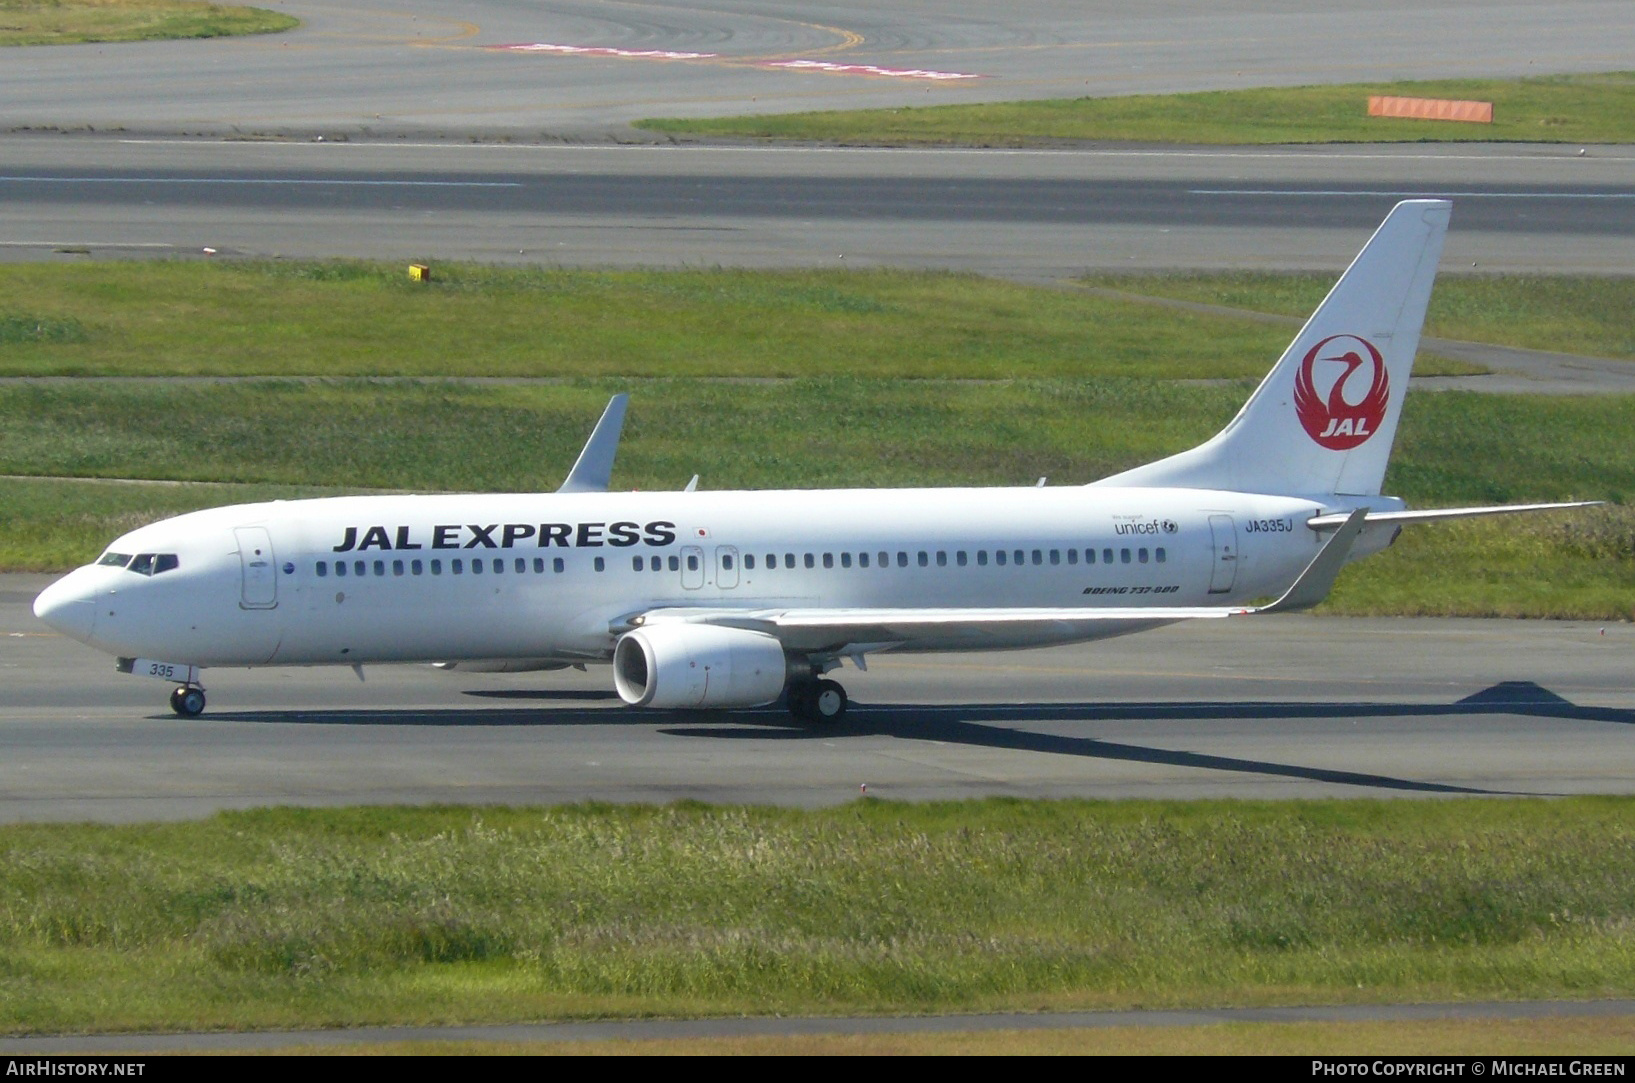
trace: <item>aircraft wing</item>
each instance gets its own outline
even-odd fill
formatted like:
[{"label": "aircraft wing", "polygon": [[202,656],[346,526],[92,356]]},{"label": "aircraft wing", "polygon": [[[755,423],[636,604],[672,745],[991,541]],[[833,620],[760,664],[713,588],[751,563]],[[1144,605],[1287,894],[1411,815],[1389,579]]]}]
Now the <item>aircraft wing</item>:
[{"label": "aircraft wing", "polygon": [[557,491],[561,493],[604,492],[608,490],[612,471],[629,397],[625,392],[613,396],[567,477]]},{"label": "aircraft wing", "polygon": [[774,635],[788,649],[805,652],[844,654],[883,650],[910,643],[935,643],[939,649],[972,649],[1111,637],[1182,621],[1296,611],[1313,607],[1325,598],[1364,526],[1367,509],[1352,510],[1293,584],[1276,601],[1260,607],[1140,606],[1093,608],[1042,607],[721,609],[717,608],[665,608],[634,615],[613,624],[614,633],[666,623],[688,623],[740,628]]}]

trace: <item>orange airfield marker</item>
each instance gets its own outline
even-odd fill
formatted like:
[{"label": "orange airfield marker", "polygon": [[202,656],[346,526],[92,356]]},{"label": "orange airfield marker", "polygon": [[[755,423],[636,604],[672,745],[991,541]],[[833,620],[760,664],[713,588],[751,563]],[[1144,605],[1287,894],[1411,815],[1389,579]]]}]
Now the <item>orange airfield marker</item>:
[{"label": "orange airfield marker", "polygon": [[1379,96],[1370,96],[1368,104],[1368,116],[1374,116],[1442,120],[1491,124],[1493,120],[1493,103],[1489,102],[1423,98]]}]

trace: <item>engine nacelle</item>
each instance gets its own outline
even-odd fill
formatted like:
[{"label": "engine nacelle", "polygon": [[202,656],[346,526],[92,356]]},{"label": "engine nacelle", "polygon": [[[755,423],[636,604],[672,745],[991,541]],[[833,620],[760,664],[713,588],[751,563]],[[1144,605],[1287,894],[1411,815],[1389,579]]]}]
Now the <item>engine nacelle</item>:
[{"label": "engine nacelle", "polygon": [[613,665],[616,690],[625,704],[663,708],[733,708],[765,705],[777,699],[786,683],[787,665],[782,645],[774,636],[754,631],[699,624],[665,624],[629,631],[615,645]]}]

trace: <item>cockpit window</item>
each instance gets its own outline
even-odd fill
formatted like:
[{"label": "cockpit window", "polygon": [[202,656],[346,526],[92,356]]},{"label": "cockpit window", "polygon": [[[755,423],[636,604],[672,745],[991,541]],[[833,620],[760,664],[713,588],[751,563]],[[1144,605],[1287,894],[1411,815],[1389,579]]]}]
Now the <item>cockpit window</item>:
[{"label": "cockpit window", "polygon": [[123,567],[127,565],[130,560],[130,555],[126,554],[109,551],[104,554],[96,563],[100,566],[108,566]]},{"label": "cockpit window", "polygon": [[176,554],[157,554],[147,553],[136,555],[129,563],[128,570],[144,575],[150,576],[174,569],[180,565]]}]

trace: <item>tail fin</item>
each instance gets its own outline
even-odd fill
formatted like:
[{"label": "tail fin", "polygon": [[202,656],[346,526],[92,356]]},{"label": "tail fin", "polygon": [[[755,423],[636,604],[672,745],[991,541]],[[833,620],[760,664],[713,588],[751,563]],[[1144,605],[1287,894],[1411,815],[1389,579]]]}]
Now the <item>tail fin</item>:
[{"label": "tail fin", "polygon": [[1105,486],[1185,487],[1293,495],[1378,495],[1382,484],[1452,206],[1442,200],[1412,200],[1396,205],[1235,418],[1216,436],[1196,448],[1094,483]]}]

